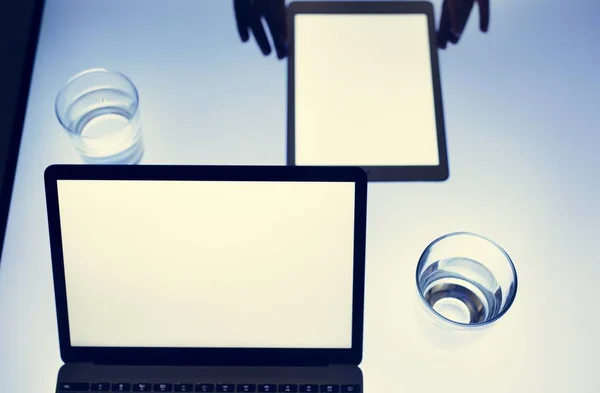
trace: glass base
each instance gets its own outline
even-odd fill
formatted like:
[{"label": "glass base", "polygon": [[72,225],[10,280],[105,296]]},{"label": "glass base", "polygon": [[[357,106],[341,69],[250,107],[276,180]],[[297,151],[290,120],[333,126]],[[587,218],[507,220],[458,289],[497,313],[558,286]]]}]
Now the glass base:
[{"label": "glass base", "polygon": [[144,154],[144,143],[140,140],[129,148],[118,153],[110,156],[93,157],[82,155],[82,159],[86,164],[105,165],[133,165],[138,164],[141,160]]}]

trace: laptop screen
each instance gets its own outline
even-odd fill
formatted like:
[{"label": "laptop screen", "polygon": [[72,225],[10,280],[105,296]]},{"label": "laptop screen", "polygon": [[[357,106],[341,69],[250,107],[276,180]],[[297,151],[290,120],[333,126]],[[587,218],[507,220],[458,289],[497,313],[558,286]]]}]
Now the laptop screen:
[{"label": "laptop screen", "polygon": [[57,180],[71,346],[77,347],[272,348],[303,348],[344,349],[352,347],[352,305],[355,184],[351,182],[300,182],[73,180]]}]

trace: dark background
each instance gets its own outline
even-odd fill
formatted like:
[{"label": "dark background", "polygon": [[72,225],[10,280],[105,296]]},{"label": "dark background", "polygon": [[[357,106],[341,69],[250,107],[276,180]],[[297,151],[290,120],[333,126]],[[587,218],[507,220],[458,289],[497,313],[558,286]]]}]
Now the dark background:
[{"label": "dark background", "polygon": [[0,196],[4,191],[4,179],[10,138],[14,130],[15,122],[19,119],[15,117],[18,103],[19,92],[29,87],[23,84],[23,77],[24,65],[26,60],[27,44],[30,38],[29,33],[34,10],[35,0],[20,0],[16,1],[0,1],[0,125]]}]

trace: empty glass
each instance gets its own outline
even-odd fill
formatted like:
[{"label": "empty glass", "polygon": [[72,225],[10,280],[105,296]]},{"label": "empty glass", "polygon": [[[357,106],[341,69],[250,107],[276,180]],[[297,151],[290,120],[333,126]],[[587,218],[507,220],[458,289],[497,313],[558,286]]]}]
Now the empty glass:
[{"label": "empty glass", "polygon": [[95,164],[135,164],[140,161],[144,151],[141,130],[139,107],[139,98],[137,90],[133,83],[123,74],[103,69],[90,69],[73,76],[60,91],[57,96],[55,104],[55,110],[59,121],[71,138],[76,149],[86,163]]},{"label": "empty glass", "polygon": [[458,232],[445,235],[433,241],[424,251],[418,263],[416,274],[416,282],[420,299],[426,311],[437,326],[447,330],[470,331],[485,327],[502,317],[510,308],[515,298],[517,289],[517,274],[511,258],[498,244],[482,236],[467,232]]}]

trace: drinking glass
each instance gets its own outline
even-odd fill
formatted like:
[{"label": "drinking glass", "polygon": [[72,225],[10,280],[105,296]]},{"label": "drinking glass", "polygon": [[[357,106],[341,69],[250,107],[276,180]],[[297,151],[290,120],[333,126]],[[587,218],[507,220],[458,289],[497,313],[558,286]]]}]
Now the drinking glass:
[{"label": "drinking glass", "polygon": [[[458,232],[445,235],[435,240],[425,249],[417,265],[416,280],[420,301],[429,317],[437,327],[448,332],[471,332],[488,326],[499,319],[509,310],[515,299],[517,290],[517,273],[512,260],[503,248],[492,240],[470,232]],[[458,337],[455,333],[452,337]]]},{"label": "drinking glass", "polygon": [[100,68],[87,70],[79,73],[72,77],[60,91],[56,97],[55,108],[57,118],[72,140],[75,148],[87,164],[136,164],[141,160],[144,150],[141,130],[138,91],[130,79],[121,73]]}]

